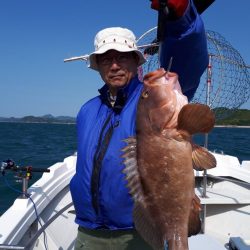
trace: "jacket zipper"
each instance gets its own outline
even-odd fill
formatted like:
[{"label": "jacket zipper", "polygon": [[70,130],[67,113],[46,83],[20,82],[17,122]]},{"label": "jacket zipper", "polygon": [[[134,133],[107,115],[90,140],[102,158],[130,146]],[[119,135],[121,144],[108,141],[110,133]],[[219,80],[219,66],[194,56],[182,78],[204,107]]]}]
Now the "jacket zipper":
[{"label": "jacket zipper", "polygon": [[94,159],[93,170],[91,180],[91,184],[92,204],[94,209],[97,214],[98,214],[99,210],[99,187],[100,175],[102,164],[103,159],[107,150],[109,143],[113,133],[113,128],[112,124],[111,124],[103,138],[103,136],[104,132],[110,122],[112,115],[112,113],[110,113],[105,122],[101,131],[96,152],[95,151]]}]

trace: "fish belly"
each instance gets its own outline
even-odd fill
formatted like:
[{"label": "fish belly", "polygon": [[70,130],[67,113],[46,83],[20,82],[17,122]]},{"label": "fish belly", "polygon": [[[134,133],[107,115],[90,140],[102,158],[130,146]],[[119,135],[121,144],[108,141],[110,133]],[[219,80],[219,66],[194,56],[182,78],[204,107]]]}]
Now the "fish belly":
[{"label": "fish belly", "polygon": [[138,170],[141,178],[141,182],[145,201],[147,205],[149,214],[162,235],[164,241],[170,241],[174,239],[181,240],[179,239],[187,240],[188,228],[188,220],[191,207],[191,204],[194,193],[194,177],[192,163],[192,151],[191,144],[186,141],[178,141],[173,138],[168,138],[161,136],[151,136],[145,135],[137,138],[137,142]]}]

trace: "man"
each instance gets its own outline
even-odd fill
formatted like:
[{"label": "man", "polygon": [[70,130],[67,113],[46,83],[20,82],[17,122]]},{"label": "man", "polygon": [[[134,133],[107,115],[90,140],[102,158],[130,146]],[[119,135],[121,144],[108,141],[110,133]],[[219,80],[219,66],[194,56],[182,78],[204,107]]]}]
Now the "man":
[{"label": "man", "polygon": [[[127,144],[122,140],[135,135],[135,126],[136,108],[143,86],[137,75],[137,68],[145,62],[144,56],[137,48],[134,34],[128,29],[116,27],[102,30],[95,36],[95,51],[89,56],[90,63],[89,67],[99,72],[105,84],[99,91],[100,95],[92,99],[83,105],[77,116],[78,146],[76,173],[70,182],[70,187],[76,212],[76,222],[79,226],[75,249],[115,249],[120,250],[151,249],[138,234],[134,228],[132,213],[133,207],[133,202],[126,186],[125,176],[122,172],[124,167],[121,156],[121,149]],[[183,92],[190,99],[194,94],[202,74],[208,63],[205,33],[202,22],[192,2],[187,0],[168,0],[176,20],[166,21],[166,27],[165,38],[162,45],[160,58],[162,67],[167,67],[171,56],[173,61],[171,70],[178,73]]]}]

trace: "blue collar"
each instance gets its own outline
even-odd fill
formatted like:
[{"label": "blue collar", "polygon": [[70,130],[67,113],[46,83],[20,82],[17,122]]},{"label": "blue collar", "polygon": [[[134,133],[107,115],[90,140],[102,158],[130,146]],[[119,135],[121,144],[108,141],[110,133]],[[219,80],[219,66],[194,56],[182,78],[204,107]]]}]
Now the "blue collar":
[{"label": "blue collar", "polygon": [[121,88],[118,90],[116,100],[114,106],[111,105],[110,98],[109,89],[107,85],[105,84],[102,88],[98,90],[100,94],[100,97],[103,103],[107,105],[108,107],[113,108],[114,111],[118,113],[120,113],[123,107],[125,106],[126,102],[131,95],[139,84],[141,83],[138,78],[138,75],[136,75],[136,76],[132,78],[130,82],[125,87]]}]

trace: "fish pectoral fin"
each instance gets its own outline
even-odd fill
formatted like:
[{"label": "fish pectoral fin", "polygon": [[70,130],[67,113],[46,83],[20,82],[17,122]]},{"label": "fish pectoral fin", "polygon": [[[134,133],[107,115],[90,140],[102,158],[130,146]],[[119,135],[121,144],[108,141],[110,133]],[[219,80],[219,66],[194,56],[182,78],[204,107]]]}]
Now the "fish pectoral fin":
[{"label": "fish pectoral fin", "polygon": [[146,242],[154,248],[152,249],[163,249],[164,244],[163,237],[159,231],[159,227],[158,227],[154,224],[148,211],[146,208],[144,201],[137,201],[139,202],[135,202],[133,213],[133,215],[135,227],[137,231]]},{"label": "fish pectoral fin", "polygon": [[201,207],[200,200],[197,195],[194,195],[194,199],[193,197],[192,202],[190,213],[189,215],[188,232],[188,237],[195,235],[199,233],[201,229],[201,224],[200,215]]},{"label": "fish pectoral fin", "polygon": [[177,126],[178,130],[182,130],[187,131],[190,135],[198,133],[207,133],[213,128],[215,121],[215,116],[212,110],[207,105],[195,103],[196,104],[188,104],[184,106],[183,107],[179,113],[178,118],[178,124]]},{"label": "fish pectoral fin", "polygon": [[193,168],[196,170],[200,171],[213,168],[216,167],[216,160],[215,158],[206,148],[193,144],[192,147],[193,148],[192,155]]}]

